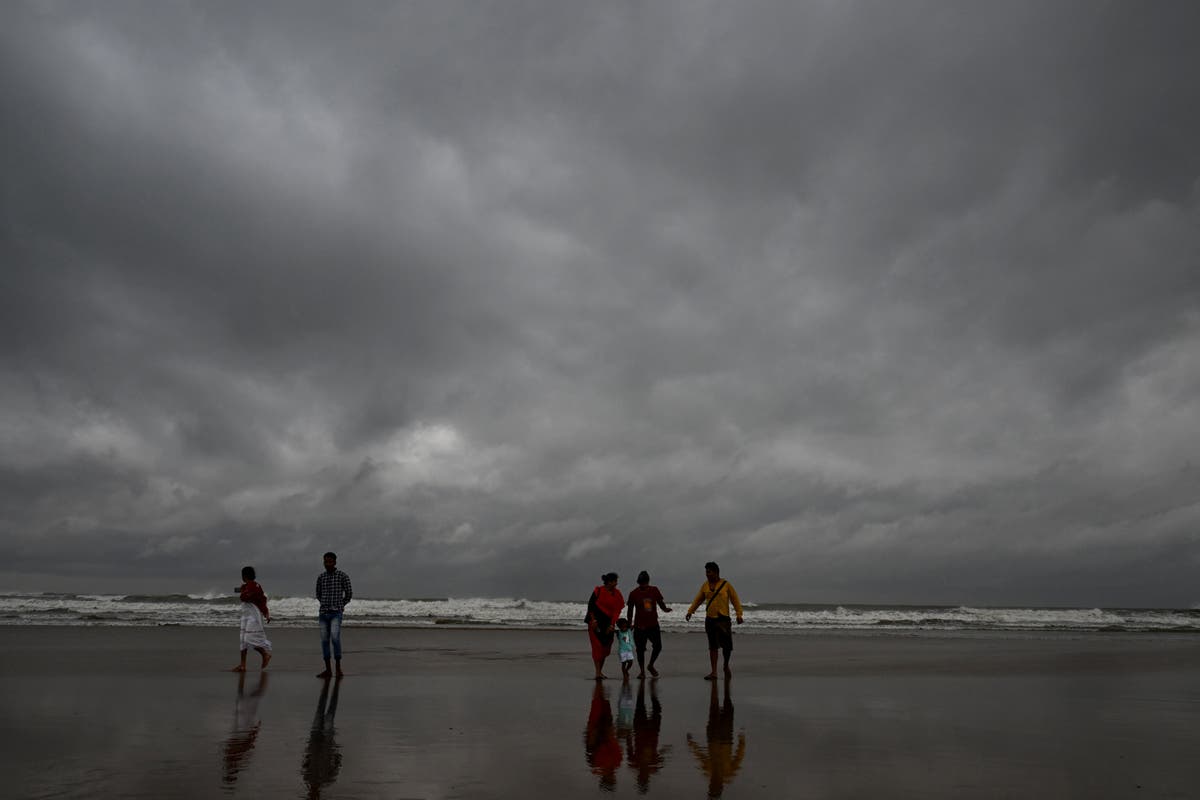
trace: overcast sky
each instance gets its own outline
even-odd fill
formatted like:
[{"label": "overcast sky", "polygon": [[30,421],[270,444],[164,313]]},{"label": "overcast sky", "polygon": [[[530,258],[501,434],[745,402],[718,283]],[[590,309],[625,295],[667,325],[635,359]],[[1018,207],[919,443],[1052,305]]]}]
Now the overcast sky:
[{"label": "overcast sky", "polygon": [[5,3],[0,11],[3,215],[0,298],[0,590],[199,591],[226,589],[249,562],[272,594],[309,593],[325,549],[335,549],[361,595],[585,599],[601,572],[649,570],[670,597],[689,598],[713,558],[748,601],[1200,605],[1200,79],[1200,8],[1194,2],[502,2],[488,3]]}]

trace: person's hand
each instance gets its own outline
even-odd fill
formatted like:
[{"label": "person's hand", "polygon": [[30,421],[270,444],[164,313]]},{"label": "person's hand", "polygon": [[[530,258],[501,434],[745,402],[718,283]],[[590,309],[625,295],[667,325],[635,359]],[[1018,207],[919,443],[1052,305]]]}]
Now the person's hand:
[{"label": "person's hand", "polygon": [[264,620],[268,624],[271,620],[269,613],[265,615]]},{"label": "person's hand", "polygon": [[664,613],[671,613],[672,609],[670,607],[667,607],[663,608]]},{"label": "person's hand", "polygon": [[737,622],[739,625],[743,623],[743,617],[739,614],[737,617]]},{"label": "person's hand", "polygon": [[688,612],[690,613],[685,614],[685,621],[689,621],[692,617],[692,613]]}]

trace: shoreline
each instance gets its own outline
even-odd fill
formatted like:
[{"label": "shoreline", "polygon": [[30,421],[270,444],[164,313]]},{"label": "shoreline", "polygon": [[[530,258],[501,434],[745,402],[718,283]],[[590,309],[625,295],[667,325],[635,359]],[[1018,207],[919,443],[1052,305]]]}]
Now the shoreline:
[{"label": "shoreline", "polygon": [[[886,673],[944,675],[1054,674],[1117,671],[1169,671],[1189,663],[1200,674],[1200,637],[1190,634],[1148,634],[1140,632],[997,632],[831,631],[752,634],[736,631],[733,663],[738,674],[807,676]],[[38,669],[99,670],[127,668],[121,654],[159,670],[175,662],[181,653],[195,652],[186,663],[186,671],[218,669],[225,660],[237,660],[238,629],[231,627],[172,625],[146,626],[8,626],[3,629],[10,657],[0,661],[0,676],[24,674],[24,664],[42,663]],[[570,630],[465,626],[359,626],[347,623],[341,636],[348,669],[376,674],[415,669],[466,669],[477,661],[509,657],[516,661],[565,662],[590,665],[585,629]],[[316,622],[308,626],[266,627],[273,644],[273,673],[305,669],[298,664],[321,663]],[[664,663],[683,658],[699,663],[708,653],[702,631],[664,631]],[[31,654],[45,649],[60,656],[57,665]]]}]

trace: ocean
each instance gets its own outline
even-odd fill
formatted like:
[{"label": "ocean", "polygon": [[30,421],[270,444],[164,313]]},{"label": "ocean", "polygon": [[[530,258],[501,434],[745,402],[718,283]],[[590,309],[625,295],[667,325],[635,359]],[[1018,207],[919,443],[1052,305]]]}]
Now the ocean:
[{"label": "ocean", "polygon": [[[746,623],[737,630],[749,634],[782,634],[812,631],[887,632],[955,631],[1200,633],[1200,609],[1121,609],[873,605],[745,604]],[[239,603],[232,595],[183,594],[163,595],[122,595],[47,593],[0,593],[0,625],[112,626],[127,627],[178,626],[237,626]],[[567,629],[581,627],[586,608],[583,603],[503,598],[382,599],[356,597],[345,612],[347,625],[387,627],[422,627],[442,625],[522,629]],[[273,627],[311,626],[318,610],[315,598],[279,596],[269,598]],[[682,620],[689,601],[674,601],[672,614],[659,614],[664,630],[698,629],[697,623]]]}]

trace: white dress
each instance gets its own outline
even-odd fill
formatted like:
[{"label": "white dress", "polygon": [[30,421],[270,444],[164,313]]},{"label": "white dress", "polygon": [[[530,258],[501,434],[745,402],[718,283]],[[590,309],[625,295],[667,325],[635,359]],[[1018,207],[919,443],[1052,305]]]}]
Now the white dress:
[{"label": "white dress", "polygon": [[240,628],[240,650],[246,650],[258,647],[270,653],[272,647],[270,642],[265,635],[265,629],[263,616],[257,606],[248,602],[242,602],[242,608]]}]

